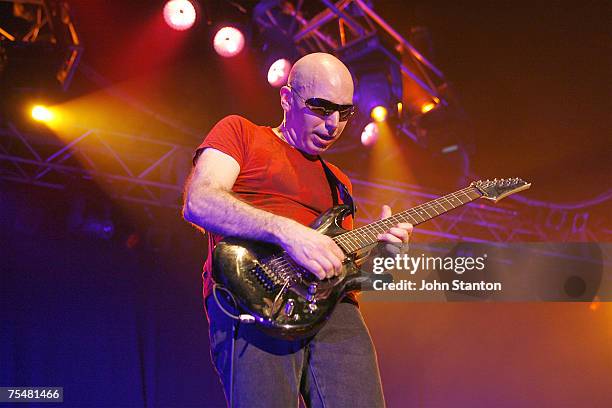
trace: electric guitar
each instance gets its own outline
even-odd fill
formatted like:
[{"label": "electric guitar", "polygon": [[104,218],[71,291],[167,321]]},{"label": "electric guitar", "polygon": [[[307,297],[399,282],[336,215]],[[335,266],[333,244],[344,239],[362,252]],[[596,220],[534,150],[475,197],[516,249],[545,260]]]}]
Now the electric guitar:
[{"label": "electric guitar", "polygon": [[531,184],[517,178],[509,179],[498,179],[474,182],[468,187],[417,206],[389,217],[349,231],[342,228],[341,223],[350,210],[346,205],[335,206],[318,217],[310,227],[332,238],[346,254],[342,273],[332,278],[321,280],[293,261],[285,251],[276,245],[229,237],[218,243],[213,252],[213,276],[216,286],[231,293],[246,316],[268,334],[285,339],[300,339],[314,335],[326,321],[338,302],[346,292],[359,289],[381,276],[359,270],[354,261],[358,251],[377,243],[377,235],[402,222],[409,222],[415,226],[479,198],[484,198],[496,202],[509,195],[529,188]]}]

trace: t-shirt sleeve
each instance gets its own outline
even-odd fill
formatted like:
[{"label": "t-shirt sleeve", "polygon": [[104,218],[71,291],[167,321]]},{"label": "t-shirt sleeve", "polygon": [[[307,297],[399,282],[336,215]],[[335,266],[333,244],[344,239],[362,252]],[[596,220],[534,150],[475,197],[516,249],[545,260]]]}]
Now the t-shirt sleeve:
[{"label": "t-shirt sleeve", "polygon": [[235,159],[242,168],[246,158],[247,135],[245,119],[236,115],[231,115],[224,118],[217,123],[205,137],[203,141],[196,150],[193,159],[194,166],[203,151],[207,148],[213,148],[227,154]]}]

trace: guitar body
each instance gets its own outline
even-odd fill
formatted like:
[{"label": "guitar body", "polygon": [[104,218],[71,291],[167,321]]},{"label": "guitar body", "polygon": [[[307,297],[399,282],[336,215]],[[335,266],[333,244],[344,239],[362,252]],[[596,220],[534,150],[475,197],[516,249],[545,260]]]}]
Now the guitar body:
[{"label": "guitar body", "polygon": [[[345,262],[343,273],[331,279],[320,280],[292,261],[284,251],[278,246],[242,239],[228,238],[216,244],[213,255],[213,277],[215,282],[231,292],[244,312],[253,316],[262,330],[273,336],[288,339],[300,339],[314,335],[326,321],[342,296],[348,291],[357,289],[364,277],[349,256]],[[349,208],[343,204],[332,208],[318,217],[310,227],[324,234],[332,237],[347,231],[341,227],[341,222],[349,212]]]}]

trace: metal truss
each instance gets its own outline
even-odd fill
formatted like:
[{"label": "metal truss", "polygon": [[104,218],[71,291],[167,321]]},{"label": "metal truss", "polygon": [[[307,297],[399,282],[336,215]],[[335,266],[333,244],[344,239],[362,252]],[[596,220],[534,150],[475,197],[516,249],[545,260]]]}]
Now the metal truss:
[{"label": "metal truss", "polygon": [[[365,53],[374,48],[381,52],[394,64],[399,68],[404,76],[415,83],[430,96],[432,101],[446,106],[447,102],[438,90],[446,83],[444,74],[410,43],[380,16],[364,0],[341,0],[335,3],[328,0],[321,0],[322,9],[308,19],[311,9],[305,11],[306,3],[302,0],[291,1],[269,2],[270,7],[262,8],[256,13],[255,20],[262,29],[274,28],[291,38],[302,54],[319,51],[353,57]],[[311,7],[313,3],[309,2],[307,6]],[[287,25],[287,18],[292,20]]]},{"label": "metal truss", "polygon": [[146,205],[177,209],[181,207],[181,196],[183,184],[190,170],[192,148],[148,137],[93,129],[82,130],[76,133],[67,140],[60,140],[52,134],[24,133],[9,123],[7,127],[0,129],[0,179],[57,189],[66,189],[77,179],[93,180],[112,198]]},{"label": "metal truss", "polygon": [[[10,26],[0,26],[0,41],[5,43],[7,50],[12,44],[19,48],[29,44],[50,45],[61,52],[63,56],[60,64],[54,76],[66,91],[68,87],[83,51],[77,32],[71,18],[67,2],[63,1],[28,0],[0,0],[0,3],[8,3],[13,6],[12,16],[7,16],[3,21]],[[9,54],[8,63],[11,63]]]},{"label": "metal truss", "polygon": [[[111,198],[148,206],[166,208],[175,211],[181,208],[182,190],[191,168],[193,146],[186,146],[145,136],[106,131],[98,129],[82,129],[61,140],[52,134],[24,133],[9,123],[7,127],[0,129],[0,179],[55,189],[66,189],[80,178],[98,183]],[[607,220],[590,218],[586,209],[560,214],[554,209],[537,208],[516,202],[511,197],[497,204],[493,204],[486,200],[478,200],[419,226],[417,233],[424,240],[433,241],[511,242],[612,241],[612,230]],[[355,197],[359,207],[356,219],[358,224],[370,223],[379,218],[381,203],[389,204],[396,211],[404,210],[438,197],[443,194],[420,186],[384,180],[367,180],[351,176]]]}]

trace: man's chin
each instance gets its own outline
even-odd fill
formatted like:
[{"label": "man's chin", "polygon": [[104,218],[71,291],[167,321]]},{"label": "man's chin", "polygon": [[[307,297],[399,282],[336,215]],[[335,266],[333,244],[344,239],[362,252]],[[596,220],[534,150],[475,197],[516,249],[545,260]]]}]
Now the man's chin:
[{"label": "man's chin", "polygon": [[310,154],[316,155],[324,152],[329,149],[329,145],[325,146],[323,145],[319,145],[315,143],[314,142],[312,147],[309,147],[310,151]]}]

